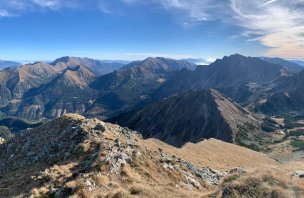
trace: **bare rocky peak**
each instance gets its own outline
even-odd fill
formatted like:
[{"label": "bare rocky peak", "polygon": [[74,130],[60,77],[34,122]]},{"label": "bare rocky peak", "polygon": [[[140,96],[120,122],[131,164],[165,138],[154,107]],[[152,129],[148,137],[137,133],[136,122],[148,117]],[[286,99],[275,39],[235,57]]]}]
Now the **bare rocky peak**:
[{"label": "bare rocky peak", "polygon": [[81,66],[86,67],[93,71],[96,75],[104,75],[108,73],[112,72],[124,66],[124,63],[123,63],[119,61],[105,61],[87,58],[73,57],[66,56],[57,59],[53,62],[50,64],[52,65],[57,69],[64,69],[70,66]]},{"label": "bare rocky peak", "polygon": [[59,78],[61,78],[61,80],[65,82],[65,84],[67,83],[74,86],[78,86],[81,88],[87,87],[96,77],[96,75],[91,71],[87,68],[82,66],[78,66],[74,67],[71,67],[66,69]]},{"label": "bare rocky peak", "polygon": [[154,58],[150,57],[142,61],[139,61],[133,62],[129,64],[122,68],[123,69],[127,69],[129,68],[146,70],[151,72],[154,71],[154,72],[159,71],[178,71],[183,69],[194,70],[196,67],[196,65],[192,63],[182,60],[176,60],[167,58],[159,57]]}]

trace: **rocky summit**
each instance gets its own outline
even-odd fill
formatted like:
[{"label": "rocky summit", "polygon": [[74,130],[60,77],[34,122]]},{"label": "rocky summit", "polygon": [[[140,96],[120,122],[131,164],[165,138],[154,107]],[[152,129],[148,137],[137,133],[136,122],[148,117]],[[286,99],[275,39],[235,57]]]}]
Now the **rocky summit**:
[{"label": "rocky summit", "polygon": [[[97,119],[88,119],[79,115],[69,114],[34,129],[28,130],[17,135],[8,141],[0,144],[0,197],[84,197],[88,198],[95,197],[224,197],[228,195],[237,195],[243,192],[238,186],[248,185],[255,181],[257,192],[247,191],[248,195],[263,192],[265,196],[277,192],[272,187],[263,185],[270,185],[270,182],[274,181],[273,185],[284,193],[293,193],[297,195],[304,192],[294,181],[290,181],[291,187],[286,189],[280,186],[282,181],[278,178],[273,176],[264,179],[258,178],[249,179],[253,171],[246,165],[242,168],[238,167],[236,159],[243,154],[253,157],[254,161],[247,160],[252,164],[258,164],[264,169],[276,167],[280,174],[285,174],[283,167],[266,156],[237,146],[230,147],[229,144],[220,146],[226,150],[222,152],[226,157],[211,160],[213,165],[196,162],[202,157],[197,158],[186,150],[188,148],[177,149],[155,140],[144,140],[137,132],[115,125],[103,122]],[[216,164],[220,160],[225,160],[230,165],[224,168]],[[232,149],[239,149],[240,153],[234,153]],[[206,144],[220,144],[212,141]],[[219,152],[216,145],[213,152]],[[201,151],[202,156],[209,149]],[[299,176],[292,180],[301,180]],[[182,154],[188,153],[187,158]],[[238,182],[245,180],[244,184]],[[199,146],[206,143],[202,142]]]}]

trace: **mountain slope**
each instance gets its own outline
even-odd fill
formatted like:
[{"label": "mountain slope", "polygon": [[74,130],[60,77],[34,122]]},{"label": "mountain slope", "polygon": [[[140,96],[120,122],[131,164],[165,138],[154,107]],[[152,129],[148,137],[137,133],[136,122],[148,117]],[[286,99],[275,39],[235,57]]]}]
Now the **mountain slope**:
[{"label": "mountain slope", "polygon": [[2,106],[6,105],[9,101],[16,100],[20,100],[25,92],[32,88],[34,88],[47,83],[51,80],[58,75],[59,71],[56,71],[53,66],[40,62],[36,62],[38,63],[24,65],[20,67],[16,68],[12,68],[3,70],[0,70],[0,105]]},{"label": "mountain slope", "polygon": [[304,67],[298,64],[291,61],[289,61],[279,58],[271,58],[265,57],[261,59],[270,63],[281,65],[287,70],[290,72],[294,73],[298,73],[303,70],[304,70]]},{"label": "mountain slope", "polygon": [[250,57],[246,57],[236,54],[216,61],[208,66],[203,66],[199,67],[193,72],[184,70],[178,73],[173,77],[162,85],[152,96],[157,99],[162,98],[191,89],[215,88],[238,102],[243,102],[254,93],[254,88],[261,84],[272,81],[281,76],[287,75],[288,71],[282,66],[266,62],[258,58]]},{"label": "mountain slope", "polygon": [[79,66],[75,67],[69,67],[65,70],[59,75],[50,82],[46,84],[30,90],[25,93],[22,99],[19,104],[9,105],[1,110],[9,113],[14,116],[18,116],[23,117],[30,119],[39,119],[43,117],[50,118],[58,117],[68,112],[75,112],[83,114],[86,110],[93,102],[92,100],[97,97],[95,91],[90,88],[89,85],[96,77],[90,70],[85,67]]},{"label": "mountain slope", "polygon": [[304,61],[302,60],[291,60],[291,62],[293,62],[299,65],[304,66]]},{"label": "mountain slope", "polygon": [[[9,198],[18,197],[133,197],[205,197],[216,196],[220,197],[231,180],[240,182],[248,177],[255,181],[260,182],[250,193],[245,190],[231,188],[231,193],[241,193],[238,195],[246,197],[262,191],[265,196],[270,197],[275,189],[279,189],[282,195],[289,195],[286,193],[303,193],[303,188],[296,184],[296,180],[287,177],[293,169],[287,168],[264,155],[244,148],[214,140],[205,141],[195,145],[187,145],[180,149],[175,148],[155,140],[144,140],[136,133],[125,128],[103,122],[96,119],[87,119],[78,115],[67,115],[37,128],[18,135],[4,144],[0,145],[0,196]],[[257,174],[257,168],[259,174],[264,171],[263,181],[252,174]],[[251,188],[250,184],[242,183],[244,189]],[[284,182],[271,174],[285,178]],[[284,187],[288,182],[289,188]],[[216,166],[220,170],[215,170]]]},{"label": "mountain slope", "polygon": [[107,62],[99,60],[87,58],[72,57],[67,56],[56,59],[54,62],[50,63],[56,68],[60,68],[63,69],[69,66],[82,66],[86,67],[90,69],[97,75],[102,75],[110,73],[124,66],[126,64],[119,62],[114,62],[116,61],[110,62],[107,61]]},{"label": "mountain slope", "polygon": [[113,123],[117,123],[122,126],[126,126],[141,133],[144,138],[157,138],[169,144],[180,147],[181,146],[188,142],[198,142],[205,138],[215,138],[229,142],[233,142],[238,134],[240,127],[245,127],[247,130],[247,136],[253,138],[256,129],[250,129],[246,127],[250,122],[253,128],[258,128],[258,121],[253,118],[248,112],[229,99],[225,98],[222,94],[215,90],[201,90],[199,91],[189,91],[184,93],[167,99],[155,104],[149,105],[140,109],[119,115],[108,120]]},{"label": "mountain slope", "polygon": [[277,113],[286,113],[294,111],[304,111],[304,70],[298,74],[293,76],[283,78],[278,81],[273,89],[270,90],[268,96],[267,94],[263,101],[264,102],[256,104],[255,109],[256,111],[260,111],[266,113],[272,114]]},{"label": "mountain slope", "polygon": [[92,111],[96,112],[100,112],[107,117],[111,115],[115,112],[118,112],[135,106],[145,100],[149,95],[153,91],[171,77],[173,73],[183,68],[192,69],[196,66],[194,64],[183,61],[178,61],[170,59],[160,58],[149,58],[143,61],[137,61],[125,66],[124,67],[109,74],[99,77],[91,86],[100,92],[100,96],[92,108]]}]

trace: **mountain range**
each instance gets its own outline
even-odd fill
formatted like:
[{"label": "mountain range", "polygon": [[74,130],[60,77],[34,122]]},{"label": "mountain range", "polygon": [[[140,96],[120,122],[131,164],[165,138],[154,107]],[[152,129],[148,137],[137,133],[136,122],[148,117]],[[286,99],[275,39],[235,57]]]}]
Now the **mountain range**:
[{"label": "mountain range", "polygon": [[0,70],[3,69],[10,67],[17,67],[23,64],[20,64],[22,63],[12,61],[8,61],[0,60]]},{"label": "mountain range", "polygon": [[154,94],[153,98],[162,98],[191,89],[199,89],[214,88],[218,90],[238,102],[243,102],[253,94],[254,94],[254,89],[260,85],[274,80],[282,76],[289,75],[289,72],[282,66],[277,64],[269,63],[258,58],[252,57],[246,57],[236,54],[222,59],[218,59],[213,63],[207,66],[198,66],[195,71],[184,70],[178,73],[158,89]]},{"label": "mountain range", "polygon": [[304,162],[304,115],[304,70],[297,64],[278,58],[247,57],[235,54],[218,60],[208,65],[197,65],[185,60],[177,60],[159,57],[126,63],[95,60],[87,58],[63,57],[49,63],[38,62],[0,70],[0,197],[33,197],[37,198],[66,197],[218,197],[226,198],[241,197],[304,197]]},{"label": "mountain range", "polygon": [[[191,90],[199,90],[212,88],[217,90],[238,103],[254,111],[271,112],[267,106],[276,106],[275,100],[284,100],[286,104],[281,112],[302,108],[299,102],[303,96],[298,94],[302,84],[301,80],[300,66],[282,59],[274,58],[263,58],[247,57],[236,54],[231,56],[219,59],[207,66],[198,66],[184,60],[177,60],[162,58],[148,58],[143,61],[136,61],[123,66],[121,65],[115,67],[103,65],[103,61],[94,60],[86,58],[64,57],[58,59],[49,64],[41,62],[25,65],[15,68],[8,68],[0,71],[0,101],[2,114],[9,116],[19,116],[34,120],[42,118],[52,118],[60,116],[66,113],[78,113],[89,116],[97,116],[101,118],[107,118],[160,101],[165,98]],[[286,99],[286,93],[290,93],[294,99]],[[261,99],[269,103],[260,104]],[[293,85],[297,84],[296,89]],[[108,74],[101,75],[104,72]]]},{"label": "mountain range", "polygon": [[[196,65],[183,61],[177,61],[172,59],[158,58],[149,58],[143,61],[137,61],[129,64],[108,74],[100,76],[100,72],[95,72],[97,68],[101,68],[100,61],[84,58],[63,57],[50,64],[39,62],[33,64],[29,64],[16,68],[11,68],[0,71],[1,112],[9,116],[16,116],[34,120],[42,118],[52,118],[60,116],[67,112],[71,112],[89,115],[95,115],[105,117],[114,113],[121,111],[129,106],[134,106],[141,101],[157,87],[163,83],[171,74],[183,68],[194,69]],[[112,68],[107,68],[109,72]]]}]

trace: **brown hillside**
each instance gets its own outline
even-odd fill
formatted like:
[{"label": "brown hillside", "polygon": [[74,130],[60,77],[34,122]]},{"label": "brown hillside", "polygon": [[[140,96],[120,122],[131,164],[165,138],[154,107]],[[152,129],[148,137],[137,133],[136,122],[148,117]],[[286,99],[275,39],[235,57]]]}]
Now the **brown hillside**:
[{"label": "brown hillside", "polygon": [[[227,194],[239,197],[247,197],[251,194],[258,198],[261,193],[267,197],[279,192],[284,197],[291,195],[298,197],[304,194],[301,181],[288,177],[295,169],[279,164],[262,154],[233,145],[216,140],[209,140],[196,144],[188,144],[179,150],[153,139],[144,140],[135,132],[119,126],[105,123],[96,119],[87,119],[78,115],[66,115],[42,126],[19,135],[0,146],[0,197],[83,197],[87,198],[96,197],[211,197],[220,197]],[[293,168],[304,168],[302,163]],[[251,184],[256,185],[253,189]]]}]

